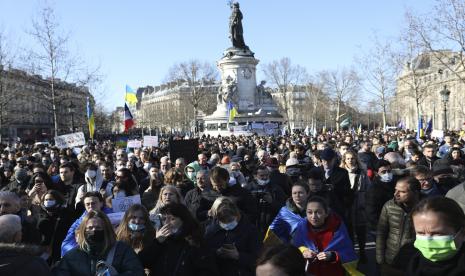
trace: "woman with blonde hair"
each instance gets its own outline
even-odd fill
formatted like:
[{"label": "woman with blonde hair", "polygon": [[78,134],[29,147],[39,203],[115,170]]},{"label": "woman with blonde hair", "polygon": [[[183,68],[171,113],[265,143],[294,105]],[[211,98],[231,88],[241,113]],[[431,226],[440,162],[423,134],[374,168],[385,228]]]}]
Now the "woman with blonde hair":
[{"label": "woman with blonde hair", "polygon": [[96,211],[92,210],[87,213],[77,231],[76,234],[78,246],[65,254],[60,262],[54,269],[54,275],[87,275],[92,276],[107,273],[110,275],[143,275],[144,271],[138,258],[130,246],[122,242],[117,242],[111,223],[106,214],[100,211]]},{"label": "woman with blonde hair", "polygon": [[146,208],[139,204],[134,204],[126,211],[121,222],[116,231],[117,240],[125,242],[131,246],[136,253],[140,252],[143,248],[151,244],[155,236],[155,230],[149,218],[149,214]]},{"label": "woman with blonde hair", "polygon": [[154,223],[156,228],[158,229],[159,225],[159,219],[160,209],[164,206],[170,203],[179,203],[184,204],[183,199],[178,189],[174,186],[170,185],[167,185],[161,188],[157,202],[155,206],[150,212],[150,220]]}]

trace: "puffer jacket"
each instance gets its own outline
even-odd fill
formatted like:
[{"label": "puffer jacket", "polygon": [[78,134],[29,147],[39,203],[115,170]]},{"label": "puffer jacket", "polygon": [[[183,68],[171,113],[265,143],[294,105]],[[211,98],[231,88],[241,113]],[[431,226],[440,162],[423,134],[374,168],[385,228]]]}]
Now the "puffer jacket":
[{"label": "puffer jacket", "polygon": [[392,264],[395,257],[402,246],[415,240],[415,232],[410,214],[410,210],[408,210],[396,203],[394,199],[391,199],[383,206],[380,217],[378,222],[376,242],[376,259],[378,264]]}]

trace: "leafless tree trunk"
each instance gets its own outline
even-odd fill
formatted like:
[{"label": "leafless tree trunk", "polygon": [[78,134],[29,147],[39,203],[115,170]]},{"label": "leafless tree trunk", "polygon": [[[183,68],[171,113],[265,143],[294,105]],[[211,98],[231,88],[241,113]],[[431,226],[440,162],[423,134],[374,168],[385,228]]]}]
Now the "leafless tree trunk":
[{"label": "leafless tree trunk", "polygon": [[380,107],[382,111],[383,127],[384,131],[386,129],[387,121],[387,109],[395,89],[395,68],[392,62],[392,52],[389,41],[380,41],[375,35],[373,39],[374,44],[372,48],[365,52],[363,52],[363,55],[357,58],[357,60],[364,78],[362,82],[364,89],[370,94],[375,97],[377,103]]},{"label": "leafless tree trunk", "polygon": [[188,101],[193,106],[193,112],[195,131],[197,134],[198,130],[198,123],[197,119],[199,110],[203,106],[209,108],[204,105],[212,102],[208,100],[210,94],[212,94],[208,87],[214,84],[218,78],[218,74],[216,68],[212,65],[206,62],[201,62],[197,60],[191,60],[186,62],[182,62],[171,67],[167,79],[174,82],[187,82],[190,91]]},{"label": "leafless tree trunk", "polygon": [[349,103],[359,88],[360,83],[360,79],[357,74],[353,69],[348,69],[344,68],[339,70],[326,71],[322,73],[322,77],[324,81],[329,95],[332,99],[336,106],[336,114],[335,118],[336,130],[339,131],[340,124],[340,120],[343,115],[340,114],[341,109],[341,105]]},{"label": "leafless tree trunk", "polygon": [[292,87],[300,84],[306,77],[306,70],[302,67],[298,65],[293,65],[289,57],[285,57],[278,60],[273,61],[270,63],[264,65],[263,70],[264,73],[269,82],[273,84],[278,91],[280,96],[282,100],[282,107],[286,117],[287,121],[287,126],[289,130],[291,130],[289,109],[289,100],[293,100],[291,95],[291,99],[288,98],[288,94],[292,92]]}]

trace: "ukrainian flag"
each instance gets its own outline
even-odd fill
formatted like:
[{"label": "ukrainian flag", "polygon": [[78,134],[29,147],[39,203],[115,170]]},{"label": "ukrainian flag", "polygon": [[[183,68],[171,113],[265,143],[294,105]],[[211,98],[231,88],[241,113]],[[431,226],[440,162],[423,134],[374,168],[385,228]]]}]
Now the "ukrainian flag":
[{"label": "ukrainian flag", "polygon": [[128,85],[126,85],[126,89],[125,100],[126,102],[132,105],[137,104],[138,100],[136,94],[132,88]]},{"label": "ukrainian flag", "polygon": [[95,128],[95,123],[93,111],[91,107],[90,101],[88,96],[87,98],[87,113],[89,129],[90,138],[93,140]]},{"label": "ukrainian flag", "polygon": [[229,101],[228,104],[229,118],[229,122],[232,122],[234,118],[238,115],[238,113],[236,109],[233,105],[231,101]]},{"label": "ukrainian flag", "polygon": [[417,135],[416,139],[419,140],[424,136],[423,121],[423,117],[422,119],[421,115],[418,121],[418,126]]}]

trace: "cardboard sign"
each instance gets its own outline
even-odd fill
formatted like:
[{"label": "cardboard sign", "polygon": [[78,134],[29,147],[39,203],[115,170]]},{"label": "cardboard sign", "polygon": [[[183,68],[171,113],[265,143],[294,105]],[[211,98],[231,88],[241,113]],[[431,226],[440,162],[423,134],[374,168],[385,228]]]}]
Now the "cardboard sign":
[{"label": "cardboard sign", "polygon": [[142,141],[138,140],[128,140],[127,145],[128,148],[141,148],[142,146]]},{"label": "cardboard sign", "polygon": [[140,195],[135,195],[133,196],[117,198],[112,199],[112,208],[115,213],[122,212],[126,212],[132,205],[141,203]]},{"label": "cardboard sign", "polygon": [[431,137],[434,138],[442,139],[444,136],[444,131],[442,130],[433,130],[431,133]]},{"label": "cardboard sign", "polygon": [[144,147],[158,147],[159,143],[158,142],[158,136],[144,136],[143,139],[143,143]]},{"label": "cardboard sign", "polygon": [[82,146],[86,144],[85,139],[83,132],[78,132],[76,133],[68,134],[55,137],[55,145],[60,149],[78,147],[78,146]]}]

